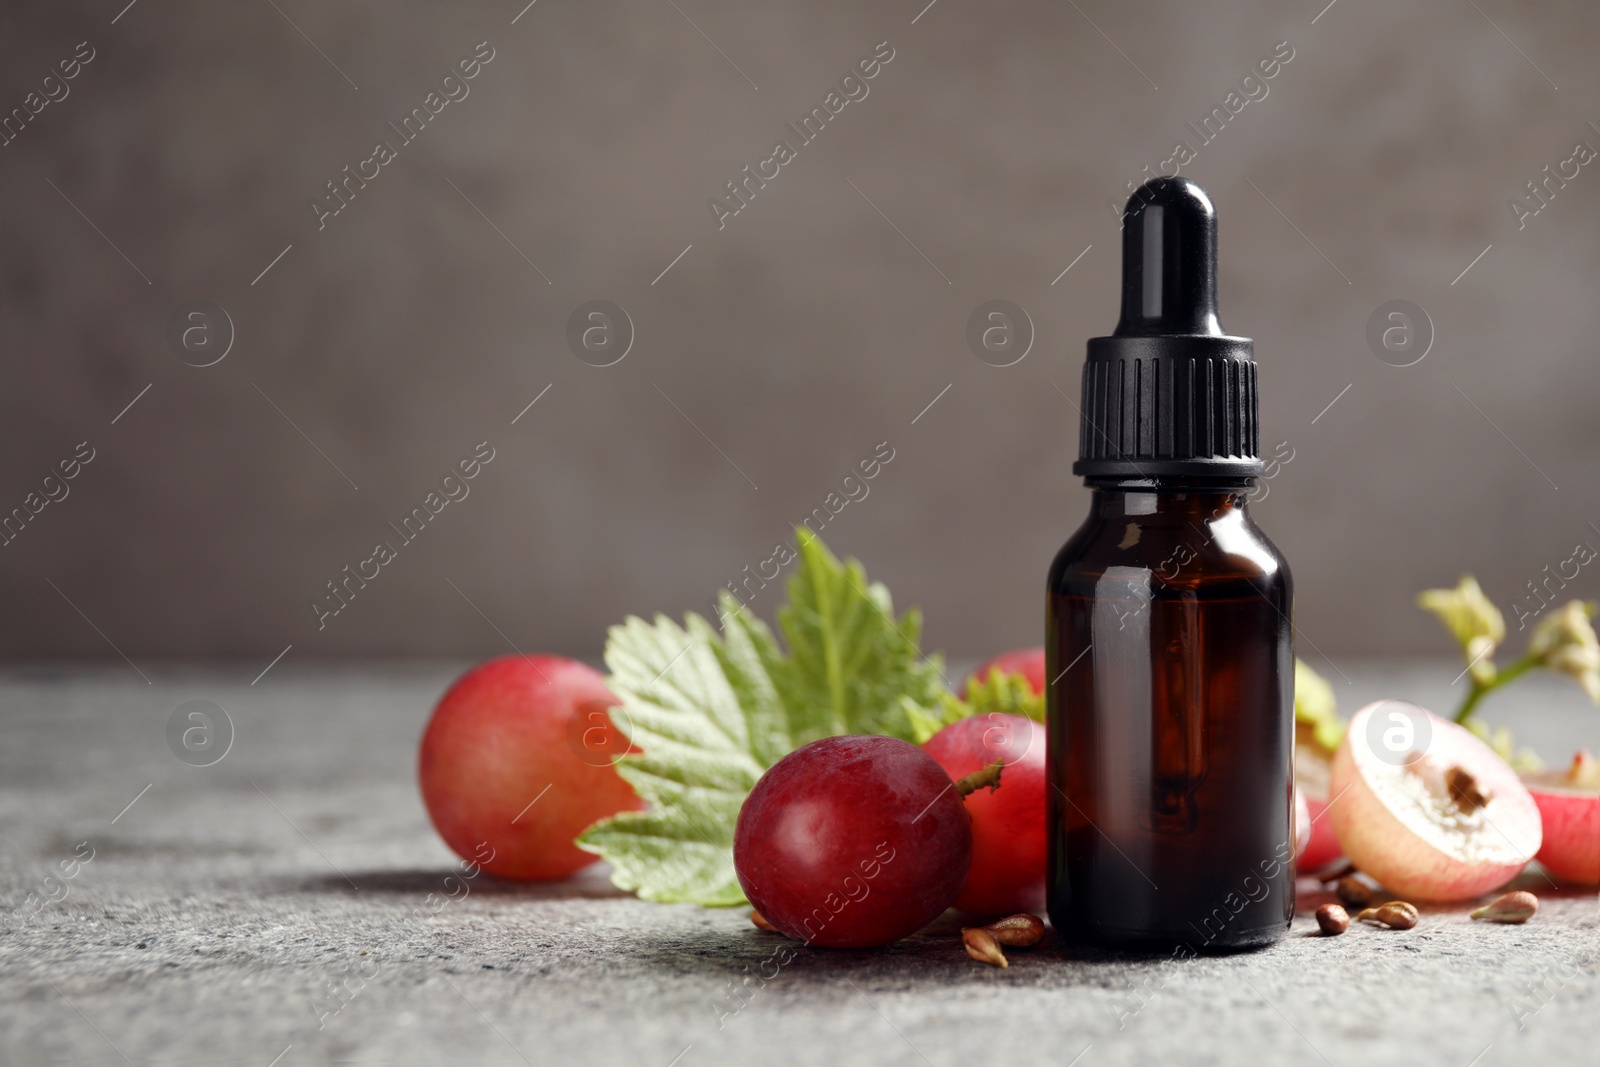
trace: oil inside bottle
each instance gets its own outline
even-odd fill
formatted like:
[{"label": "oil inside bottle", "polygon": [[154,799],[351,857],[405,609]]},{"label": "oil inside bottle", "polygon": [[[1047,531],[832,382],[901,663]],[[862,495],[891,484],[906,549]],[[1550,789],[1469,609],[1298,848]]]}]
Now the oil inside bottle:
[{"label": "oil inside bottle", "polygon": [[[1133,493],[1134,516],[1127,491],[1102,490],[1086,530],[1064,549],[1050,587],[1047,653],[1055,714],[1051,721],[1052,919],[1073,938],[1098,942],[1186,944],[1198,951],[1248,947],[1281,938],[1293,913],[1292,724],[1282,712],[1292,701],[1289,575],[1245,515],[1242,492]],[[1131,536],[1150,565],[1129,565]]]}]

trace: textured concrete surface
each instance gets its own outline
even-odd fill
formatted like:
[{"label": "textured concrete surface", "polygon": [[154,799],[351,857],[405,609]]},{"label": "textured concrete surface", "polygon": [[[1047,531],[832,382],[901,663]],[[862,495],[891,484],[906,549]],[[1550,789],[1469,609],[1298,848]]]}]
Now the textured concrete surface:
[{"label": "textured concrete surface", "polygon": [[[629,612],[704,610],[885,440],[896,457],[824,533],[927,614],[929,646],[968,656],[1036,640],[1043,573],[1087,506],[1073,476],[1082,341],[1115,324],[1119,233],[1106,204],[1185,141],[1222,217],[1222,321],[1259,345],[1263,446],[1280,466],[1256,512],[1294,567],[1303,629],[1329,654],[1442,654],[1444,635],[1411,606],[1416,591],[1475,571],[1503,611],[1597,534],[1600,334],[1600,167],[1567,163],[1580,139],[1600,147],[1600,8],[1590,2],[1278,0],[881,0],[578,2],[574,0],[251,0],[62,0],[0,9],[0,115],[7,115],[85,40],[97,55],[0,155],[0,511],[8,515],[84,440],[97,457],[0,557],[0,645],[7,659],[116,657],[150,659],[313,657],[492,654],[503,630],[524,647],[596,656],[605,626]],[[499,457],[361,597],[320,632],[311,605],[480,440]],[[797,158],[720,231],[706,202],[760,162],[857,62],[886,40],[896,56]],[[324,228],[308,208],[483,40],[496,58]],[[237,344],[215,367],[184,366],[169,348],[168,316],[193,299],[213,300],[232,317]],[[596,297],[627,310],[638,342],[615,367],[589,367],[567,350],[568,317]],[[996,297],[1021,305],[1037,331],[1027,358],[1003,369],[978,361],[965,339],[973,311]],[[1368,318],[1398,298],[1430,316],[1437,342],[1415,367],[1387,366],[1368,349]],[[1295,54],[1209,144],[1191,132],[1283,41]],[[1507,203],[1538,179],[1550,200],[1521,230]],[[1587,566],[1566,595],[1600,595],[1597,568]]]},{"label": "textured concrete surface", "polygon": [[[414,739],[452,668],[411,666],[308,674],[277,667],[252,688],[254,670],[153,673],[149,686],[131,672],[9,671],[0,687],[0,1057],[6,1064],[639,1064],[645,1067],[725,1063],[877,1065],[1255,1063],[1498,1065],[1592,1063],[1600,1034],[1600,914],[1594,893],[1555,892],[1535,873],[1524,876],[1544,910],[1524,928],[1470,924],[1461,908],[1430,909],[1412,933],[1357,929],[1338,939],[1310,938],[1309,894],[1290,938],[1264,953],[1178,963],[1041,946],[1002,972],[965,960],[950,921],[883,951],[802,952],[738,1011],[729,986],[762,969],[778,943],[735,912],[646,904],[615,892],[599,872],[547,887],[448,881],[453,860],[429,829],[413,785]],[[1551,756],[1600,734],[1600,717],[1556,679],[1486,709]],[[163,731],[173,707],[196,698],[221,704],[237,728],[230,752],[210,768],[184,766],[168,751]],[[1338,687],[1346,709],[1381,694],[1446,704],[1451,665],[1379,668],[1349,663]],[[88,849],[94,857],[63,883],[45,879]],[[66,898],[34,908],[62,884]]]}]

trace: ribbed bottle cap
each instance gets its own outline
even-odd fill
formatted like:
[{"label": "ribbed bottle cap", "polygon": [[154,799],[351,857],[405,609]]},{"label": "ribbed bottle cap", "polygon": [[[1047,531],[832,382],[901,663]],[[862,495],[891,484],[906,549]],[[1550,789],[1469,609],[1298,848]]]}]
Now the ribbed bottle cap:
[{"label": "ribbed bottle cap", "polygon": [[1157,178],[1134,192],[1123,213],[1122,317],[1112,336],[1089,339],[1083,373],[1079,459],[1073,471],[1087,478],[1257,477],[1264,471],[1259,452],[1257,379],[1251,339],[1226,335],[1218,318],[1216,292],[1216,215],[1211,201],[1197,184],[1184,178]]}]

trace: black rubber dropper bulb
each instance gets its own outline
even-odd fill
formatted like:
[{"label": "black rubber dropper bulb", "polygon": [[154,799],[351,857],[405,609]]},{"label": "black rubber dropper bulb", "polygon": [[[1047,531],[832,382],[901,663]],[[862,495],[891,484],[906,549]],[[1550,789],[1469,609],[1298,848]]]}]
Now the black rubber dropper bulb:
[{"label": "black rubber dropper bulb", "polygon": [[1217,313],[1216,278],[1216,210],[1199,185],[1184,178],[1157,178],[1139,189],[1128,203],[1123,220],[1122,314],[1114,336],[1198,335],[1219,336],[1224,334]]},{"label": "black rubber dropper bulb", "polygon": [[1251,339],[1225,334],[1217,311],[1217,217],[1213,203],[1200,186],[1185,178],[1162,177],[1143,185],[1131,196],[1124,211],[1121,315],[1112,335],[1089,339],[1083,375],[1079,459],[1073,471],[1089,479],[1243,479],[1260,475],[1255,364]]}]

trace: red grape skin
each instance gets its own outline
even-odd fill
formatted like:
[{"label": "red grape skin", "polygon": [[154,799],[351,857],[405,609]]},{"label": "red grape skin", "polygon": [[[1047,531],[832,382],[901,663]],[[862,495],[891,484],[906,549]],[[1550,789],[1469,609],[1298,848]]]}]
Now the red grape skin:
[{"label": "red grape skin", "polygon": [[506,656],[480,664],[458,679],[440,700],[421,739],[418,778],[427,812],[446,843],[462,857],[480,863],[490,874],[507,879],[552,880],[566,877],[599,858],[574,846],[573,838],[599,819],[645,805],[612,766],[629,745],[605,711],[618,703],[597,671],[580,662],[552,655]]},{"label": "red grape skin", "polygon": [[954,780],[968,775],[999,758],[1004,762],[998,789],[977,788],[965,801],[973,826],[973,855],[971,871],[955,903],[956,908],[982,916],[1001,916],[1044,909],[1047,838],[1045,833],[1046,733],[1043,725],[1022,716],[993,712],[974,716],[946,726],[922,746]]},{"label": "red grape skin", "polygon": [[1322,819],[1322,813],[1329,807],[1326,797],[1318,798],[1302,792],[1308,809],[1307,813],[1312,821],[1309,842],[1297,852],[1295,860],[1297,871],[1304,874],[1314,873],[1334,863],[1344,854],[1332,829],[1332,819]]},{"label": "red grape skin", "polygon": [[734,860],[740,883],[754,908],[783,934],[822,947],[870,947],[888,943],[921,929],[950,906],[966,877],[972,853],[971,822],[955,784],[931,757],[906,741],[880,736],[841,736],[822,739],[790,753],[768,770],[745,801],[736,826]]}]

